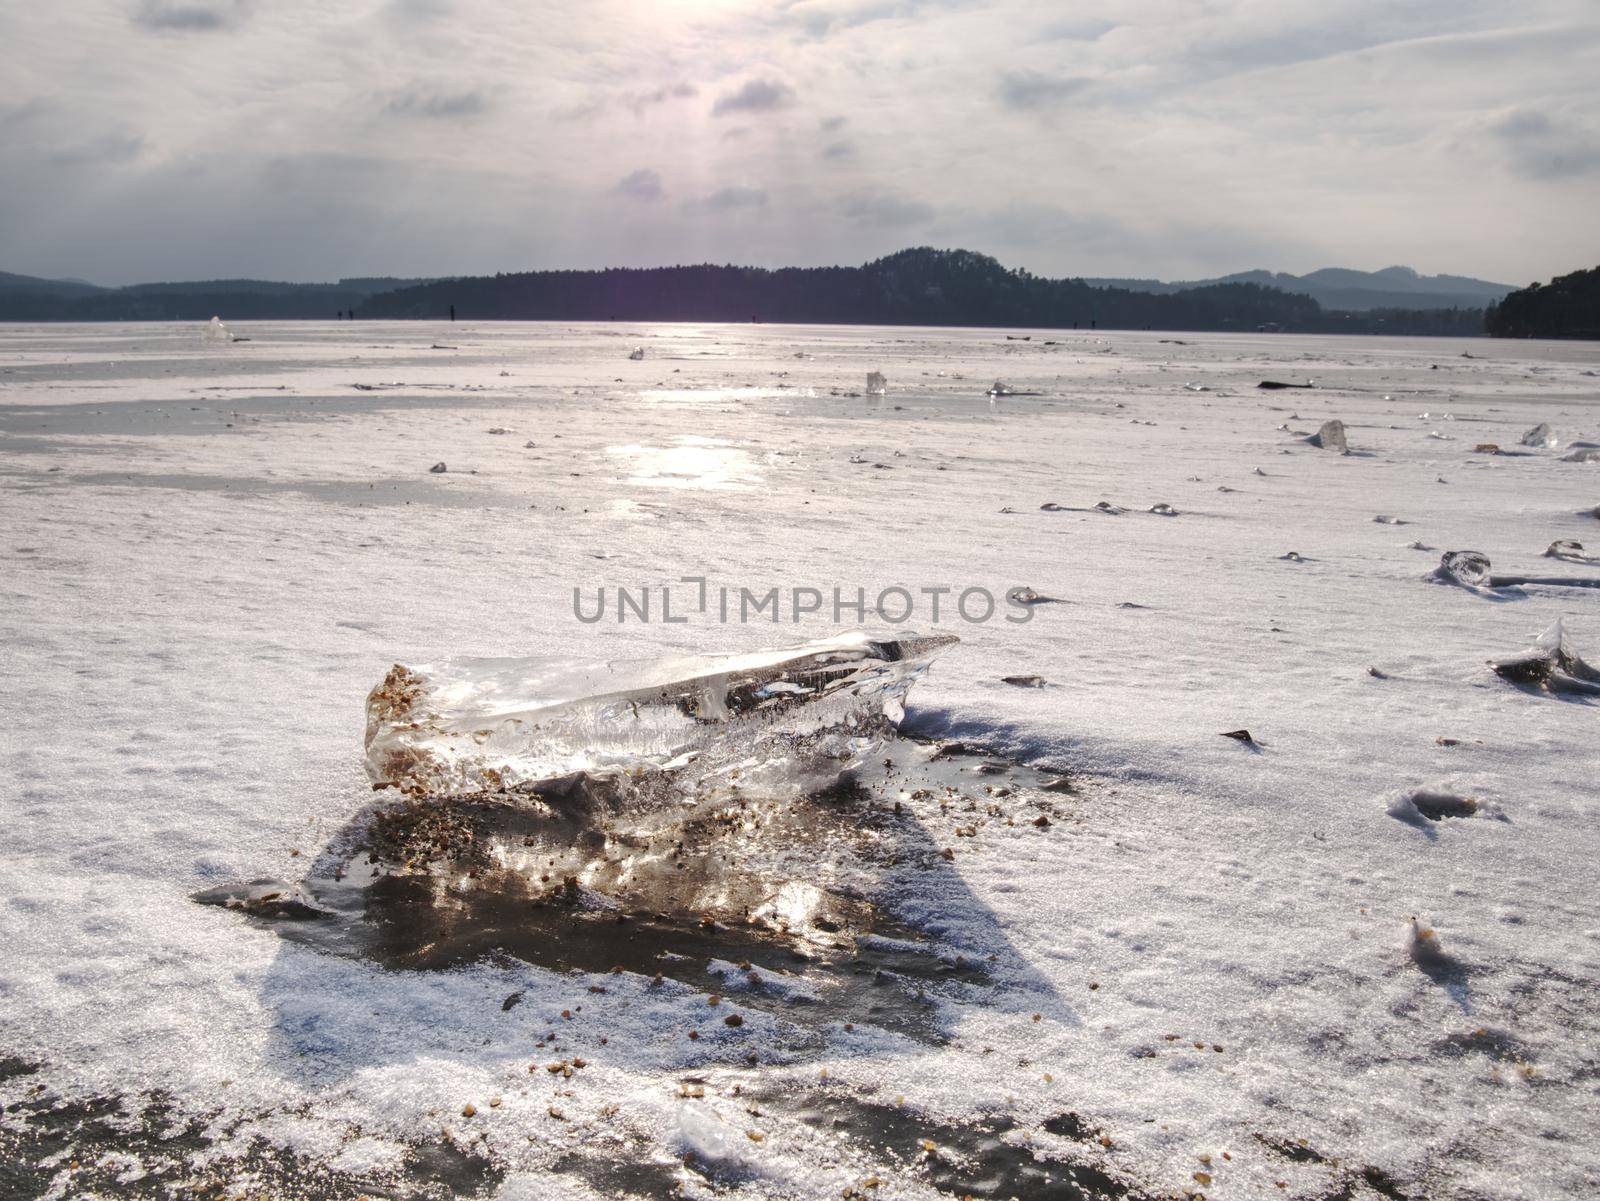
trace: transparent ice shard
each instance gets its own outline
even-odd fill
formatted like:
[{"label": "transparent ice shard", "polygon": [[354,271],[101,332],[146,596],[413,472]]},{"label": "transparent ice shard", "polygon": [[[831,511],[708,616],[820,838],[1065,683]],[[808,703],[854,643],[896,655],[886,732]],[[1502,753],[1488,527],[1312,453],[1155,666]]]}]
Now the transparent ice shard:
[{"label": "transparent ice shard", "polygon": [[836,775],[869,756],[903,716],[903,697],[935,656],[958,641],[953,635],[879,640],[857,632],[793,647],[749,654],[606,662],[559,659],[460,659],[414,668],[396,665],[368,697],[365,764],[375,787],[393,787],[415,796],[448,796],[508,790],[579,772],[644,778],[670,772],[679,796],[699,787],[737,782],[740,788],[777,791],[813,785],[818,767]]},{"label": "transparent ice shard", "polygon": [[1501,677],[1514,683],[1550,691],[1594,695],[1600,694],[1600,671],[1586,662],[1571,644],[1565,632],[1563,619],[1559,618],[1540,635],[1529,650],[1515,657],[1490,661],[1492,669]]},{"label": "transparent ice shard", "polygon": [[877,371],[867,373],[866,390],[867,395],[886,395],[886,377]]}]

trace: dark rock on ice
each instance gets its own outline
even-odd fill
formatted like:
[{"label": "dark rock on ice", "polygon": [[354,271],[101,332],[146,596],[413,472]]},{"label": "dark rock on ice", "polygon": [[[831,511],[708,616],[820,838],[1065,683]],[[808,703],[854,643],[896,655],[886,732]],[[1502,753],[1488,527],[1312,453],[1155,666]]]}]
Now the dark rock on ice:
[{"label": "dark rock on ice", "polygon": [[1245,744],[1256,745],[1256,741],[1248,729],[1240,729],[1236,730],[1222,732],[1221,736],[1235,740]]},{"label": "dark rock on ice", "polygon": [[1312,382],[1300,383],[1290,383],[1273,380],[1261,380],[1256,387],[1260,389],[1272,390],[1293,389],[1308,389],[1314,386]]},{"label": "dark rock on ice", "polygon": [[1480,805],[1476,798],[1425,788],[1398,794],[1386,808],[1390,817],[1426,829],[1429,823],[1437,823],[1449,818],[1471,818],[1479,812]]}]

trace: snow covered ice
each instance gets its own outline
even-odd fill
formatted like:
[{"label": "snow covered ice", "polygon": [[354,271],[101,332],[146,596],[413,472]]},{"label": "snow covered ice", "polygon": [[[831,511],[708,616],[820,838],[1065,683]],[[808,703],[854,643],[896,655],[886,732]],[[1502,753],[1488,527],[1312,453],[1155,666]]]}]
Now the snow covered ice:
[{"label": "snow covered ice", "polygon": [[[772,1197],[1127,1196],[1568,1198],[1600,1192],[1594,994],[1600,974],[1595,696],[1582,689],[1600,629],[1599,566],[1543,550],[1596,538],[1597,464],[1563,457],[1600,437],[1591,346],[1389,339],[1063,332],[1021,343],[998,330],[228,322],[240,340],[210,342],[189,326],[0,327],[0,560],[5,854],[0,863],[0,1153],[24,1194],[107,1195],[220,1186],[242,1194]],[[878,641],[956,636],[901,699],[905,716],[785,795],[717,761],[725,723],[613,726],[615,780],[691,772],[645,807],[607,785],[602,742],[521,740],[495,722],[610,693],[586,675],[610,664],[700,664],[614,689],[695,681],[714,665],[835,638],[855,623]],[[884,628],[813,612],[797,621],[580,622],[573,589],[658,587],[688,576],[745,587],[1028,589],[1027,623],[925,621]],[[408,665],[440,722],[422,795],[371,787],[362,701],[395,664]],[[1489,586],[1437,587],[1428,574],[1452,547],[1481,552]],[[1337,418],[1356,453],[1330,455],[1302,439]],[[527,778],[521,789],[482,788],[491,752]],[[893,398],[858,394],[871,370],[895,379]],[[1541,423],[1561,446],[1521,443]]]}]

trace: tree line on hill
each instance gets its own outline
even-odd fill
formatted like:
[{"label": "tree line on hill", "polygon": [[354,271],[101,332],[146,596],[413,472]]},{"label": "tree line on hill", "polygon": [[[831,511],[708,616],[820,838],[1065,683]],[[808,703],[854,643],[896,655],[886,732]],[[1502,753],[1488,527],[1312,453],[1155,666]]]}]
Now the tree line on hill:
[{"label": "tree line on hill", "polygon": [[1486,316],[1486,330],[1492,336],[1600,340],[1600,266],[1554,278],[1549,284],[1534,283],[1527,288],[1511,293],[1490,309]]},{"label": "tree line on hill", "polygon": [[915,248],[856,267],[773,269],[709,265],[579,271],[542,271],[435,280],[379,278],[347,279],[328,285],[245,280],[147,284],[112,289],[74,281],[50,281],[0,273],[0,321],[205,320],[216,314],[230,320],[365,318],[507,320],[748,322],[1008,327],[1050,329],[1130,329],[1477,336],[1600,337],[1600,268],[1513,292],[1491,307],[1331,309],[1304,294],[1245,280],[1167,287],[1158,292],[1039,277],[973,251]]}]

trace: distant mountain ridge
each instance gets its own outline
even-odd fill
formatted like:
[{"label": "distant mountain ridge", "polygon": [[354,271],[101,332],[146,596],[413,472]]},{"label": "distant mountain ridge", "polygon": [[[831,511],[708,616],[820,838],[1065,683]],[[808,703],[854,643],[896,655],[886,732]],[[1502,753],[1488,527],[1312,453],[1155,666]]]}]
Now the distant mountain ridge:
[{"label": "distant mountain ridge", "polygon": [[1164,294],[1223,283],[1252,283],[1314,298],[1323,308],[1352,311],[1392,308],[1416,309],[1485,308],[1515,290],[1513,286],[1456,275],[1425,276],[1405,266],[1393,266],[1371,272],[1342,268],[1324,268],[1301,276],[1258,269],[1206,280],[1171,282],[1141,279],[1087,279],[1089,284]]},{"label": "distant mountain ridge", "polygon": [[382,277],[345,278],[335,283],[299,283],[246,279],[143,283],[111,288],[74,280],[58,280],[0,272],[0,320],[205,320],[215,314],[244,319],[299,318],[332,318],[337,312],[350,312],[373,294],[433,281],[426,279]]}]

